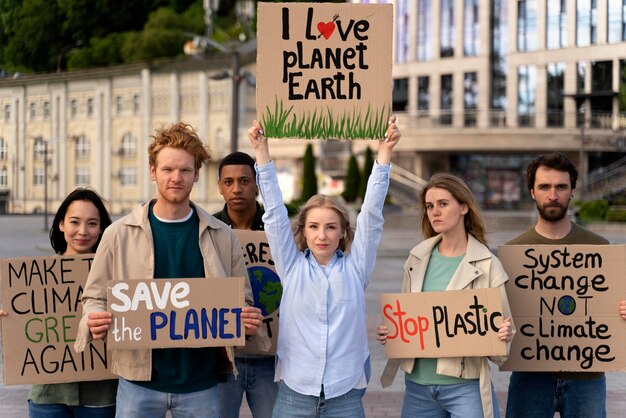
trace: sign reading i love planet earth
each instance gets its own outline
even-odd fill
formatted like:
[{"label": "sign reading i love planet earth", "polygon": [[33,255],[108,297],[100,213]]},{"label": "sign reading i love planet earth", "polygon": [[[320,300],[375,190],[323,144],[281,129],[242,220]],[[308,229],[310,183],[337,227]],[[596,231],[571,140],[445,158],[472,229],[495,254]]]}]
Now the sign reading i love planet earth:
[{"label": "sign reading i love planet earth", "polygon": [[264,128],[265,135],[271,138],[348,139],[381,139],[384,135],[391,110],[392,70],[392,4],[278,3],[259,3],[257,29],[258,47],[257,66],[257,116]]}]

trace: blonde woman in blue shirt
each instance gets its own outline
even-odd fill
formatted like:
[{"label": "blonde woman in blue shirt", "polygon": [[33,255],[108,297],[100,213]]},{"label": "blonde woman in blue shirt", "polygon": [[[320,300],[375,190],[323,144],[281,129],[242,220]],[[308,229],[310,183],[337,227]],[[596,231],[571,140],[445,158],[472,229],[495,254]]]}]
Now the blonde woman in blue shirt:
[{"label": "blonde woman in blue shirt", "polygon": [[256,156],[257,181],[265,206],[263,219],[275,266],[283,287],[280,317],[275,380],[279,382],[279,390],[273,413],[273,418],[316,417],[364,417],[362,399],[370,376],[370,367],[366,325],[365,291],[374,267],[377,248],[381,238],[383,223],[382,209],[388,188],[391,152],[400,139],[400,133],[392,115],[384,140],[380,140],[378,155],[368,182],[366,195],[353,231],[346,208],[334,198],[323,195],[315,195],[304,205],[292,226],[288,217],[269,152],[268,143],[258,122],[254,121],[248,135]]}]

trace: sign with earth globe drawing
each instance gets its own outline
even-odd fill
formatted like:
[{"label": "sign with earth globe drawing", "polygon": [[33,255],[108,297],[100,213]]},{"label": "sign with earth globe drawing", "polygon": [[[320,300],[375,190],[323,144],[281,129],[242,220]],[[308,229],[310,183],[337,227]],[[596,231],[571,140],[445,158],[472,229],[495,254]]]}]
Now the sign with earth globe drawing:
[{"label": "sign with earth globe drawing", "polygon": [[259,346],[255,345],[254,340],[247,341],[246,346],[237,349],[237,353],[275,355],[277,344],[279,312],[280,303],[282,295],[282,285],[275,269],[265,231],[234,230],[240,241],[254,299],[254,305],[261,310],[264,317],[262,328],[267,334],[271,342],[270,351],[265,351]]}]

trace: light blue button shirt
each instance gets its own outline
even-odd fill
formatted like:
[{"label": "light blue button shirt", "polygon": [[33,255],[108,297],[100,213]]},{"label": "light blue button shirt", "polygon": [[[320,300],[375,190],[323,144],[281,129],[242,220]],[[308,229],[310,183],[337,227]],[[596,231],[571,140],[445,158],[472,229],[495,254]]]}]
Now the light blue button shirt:
[{"label": "light blue button shirt", "polygon": [[383,219],[382,210],[389,183],[390,165],[381,166],[375,163],[368,182],[367,192],[357,220],[355,236],[350,252],[346,254],[338,250],[326,268],[322,268],[308,249],[303,252],[298,251],[290,227],[290,223],[278,184],[274,164],[270,163],[257,167],[257,180],[264,203],[265,211],[263,221],[277,272],[282,282],[283,289],[279,327],[276,380],[282,380],[292,389],[303,395],[319,396],[323,384],[326,399],[338,397],[355,388],[364,376],[369,381],[369,354],[366,325],[365,289],[369,283],[376,259],[376,252],[382,235]]}]

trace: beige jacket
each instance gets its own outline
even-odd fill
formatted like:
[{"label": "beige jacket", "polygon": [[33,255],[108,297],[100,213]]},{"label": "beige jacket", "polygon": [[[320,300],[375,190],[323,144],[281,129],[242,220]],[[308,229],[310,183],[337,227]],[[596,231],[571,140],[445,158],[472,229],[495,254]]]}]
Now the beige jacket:
[{"label": "beige jacket", "polygon": [[[118,280],[149,279],[154,278],[154,255],[153,240],[148,216],[149,202],[137,207],[128,215],[115,222],[105,230],[94,259],[82,297],[83,313],[74,347],[76,351],[81,352],[92,338],[87,322],[88,313],[92,311],[107,311],[107,280]],[[234,232],[226,225],[213,217],[201,208],[192,204],[199,217],[199,238],[200,248],[204,261],[205,277],[247,277],[240,243]],[[150,349],[111,349],[110,371],[128,380],[145,381],[151,380],[152,358]],[[232,347],[225,347],[229,362],[223,371],[237,373],[234,364],[234,353]],[[254,305],[249,280],[245,280],[245,297],[247,305]],[[269,349],[270,342],[261,327],[256,337],[262,340],[260,345]]]},{"label": "beige jacket", "polygon": [[[472,235],[468,234],[468,245],[465,256],[448,285],[447,290],[457,290],[479,288],[500,288],[504,318],[510,318],[511,314],[504,284],[509,279],[499,260],[485,246],[475,239]],[[479,379],[484,418],[493,418],[491,383],[489,365],[486,357],[455,357],[453,358],[439,358],[437,362],[437,374],[470,379]],[[421,292],[422,287],[431,252],[441,239],[440,234],[422,242],[411,250],[408,258],[404,266],[404,273],[402,289],[402,293],[415,292]],[[389,359],[380,381],[384,387],[391,385],[399,368],[407,373],[411,373],[415,364],[415,359]],[[489,357],[493,362],[500,365],[505,361],[507,357]],[[511,345],[507,344],[507,353]]]}]

